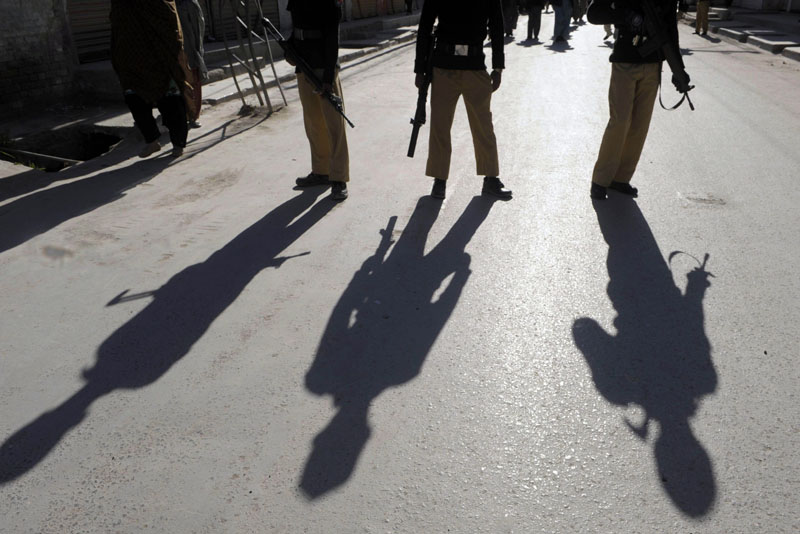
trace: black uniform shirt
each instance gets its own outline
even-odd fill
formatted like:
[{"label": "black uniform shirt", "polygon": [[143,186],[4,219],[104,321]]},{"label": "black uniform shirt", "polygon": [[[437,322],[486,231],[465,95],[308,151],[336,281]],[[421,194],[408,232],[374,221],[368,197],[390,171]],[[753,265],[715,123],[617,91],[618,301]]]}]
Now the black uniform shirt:
[{"label": "black uniform shirt", "polygon": [[[644,57],[639,53],[638,47],[632,43],[636,34],[626,25],[626,19],[631,11],[642,15],[643,11],[640,0],[592,0],[586,15],[591,24],[613,24],[619,29],[619,35],[615,41],[613,51],[610,57],[610,62],[639,63],[659,63],[663,58],[660,52],[656,51]],[[678,46],[678,35],[676,15],[677,11],[677,0],[653,0],[660,15],[659,25],[665,29],[677,51],[677,57],[681,58]]]},{"label": "black uniform shirt", "polygon": [[434,54],[433,65],[440,68],[470,70],[482,70],[486,68],[484,55],[482,51],[483,43],[487,36],[487,26],[492,44],[492,68],[504,69],[504,27],[501,0],[426,0],[423,7],[419,25],[415,66],[415,73],[425,72],[425,63],[434,23],[438,17],[438,25],[436,34],[437,44],[454,45],[461,44],[481,48],[480,54],[465,56]]},{"label": "black uniform shirt", "polygon": [[287,10],[291,13],[293,27],[297,29],[317,31],[321,33],[321,38],[298,39],[292,37],[293,43],[299,53],[312,68],[323,70],[322,83],[333,83],[338,58],[339,40],[339,25],[342,15],[341,0],[289,0]]}]

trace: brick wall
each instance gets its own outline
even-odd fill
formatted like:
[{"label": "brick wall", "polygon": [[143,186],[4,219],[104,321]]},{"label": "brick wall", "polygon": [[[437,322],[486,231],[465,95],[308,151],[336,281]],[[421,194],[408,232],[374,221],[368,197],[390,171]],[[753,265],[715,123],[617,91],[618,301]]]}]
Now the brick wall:
[{"label": "brick wall", "polygon": [[66,97],[72,90],[76,60],[68,28],[65,0],[1,0],[0,5],[0,116],[6,117],[21,114],[30,109],[54,104]]}]

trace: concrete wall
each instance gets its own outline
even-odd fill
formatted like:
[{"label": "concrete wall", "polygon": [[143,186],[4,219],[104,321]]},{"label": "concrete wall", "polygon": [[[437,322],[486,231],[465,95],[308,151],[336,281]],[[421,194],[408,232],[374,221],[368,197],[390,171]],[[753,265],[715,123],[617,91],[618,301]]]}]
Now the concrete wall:
[{"label": "concrete wall", "polygon": [[55,102],[71,93],[76,61],[68,27],[65,0],[1,0],[0,5],[0,116],[19,115],[31,106],[41,107]]}]

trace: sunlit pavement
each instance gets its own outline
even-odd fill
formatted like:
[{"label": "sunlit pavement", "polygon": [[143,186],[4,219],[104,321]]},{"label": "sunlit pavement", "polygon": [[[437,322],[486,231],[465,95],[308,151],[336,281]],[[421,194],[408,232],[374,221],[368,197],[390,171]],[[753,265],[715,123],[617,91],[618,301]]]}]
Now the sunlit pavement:
[{"label": "sunlit pavement", "polygon": [[[97,162],[73,169],[60,182],[0,202],[0,532],[674,532],[796,532],[797,451],[798,193],[800,102],[795,98],[800,69],[762,52],[680,31],[696,109],[656,110],[634,183],[640,190],[636,200],[616,194],[594,204],[589,197],[590,176],[607,116],[608,54],[602,27],[578,26],[566,48],[549,46],[552,14],[543,16],[542,45],[510,41],[502,86],[492,100],[503,182],[515,192],[512,202],[495,202],[480,194],[465,111],[460,104],[453,129],[453,159],[446,201],[433,201],[425,171],[428,126],[423,127],[415,159],[405,157],[414,105],[413,45],[351,65],[342,74],[348,116],[352,182],[348,201],[331,203],[326,189],[292,190],[294,179],[310,171],[297,90],[289,88],[290,106],[271,117],[237,117],[234,103],[208,110],[182,158],[172,161],[166,151],[139,161],[135,140],[118,148],[112,167]],[[678,98],[664,73],[663,99],[669,106]]]}]

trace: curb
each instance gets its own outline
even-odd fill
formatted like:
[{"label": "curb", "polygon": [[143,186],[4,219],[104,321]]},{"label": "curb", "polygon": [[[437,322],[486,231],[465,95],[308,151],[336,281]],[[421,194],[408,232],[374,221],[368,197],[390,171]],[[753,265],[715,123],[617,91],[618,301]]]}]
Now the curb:
[{"label": "curb", "polygon": [[[738,21],[734,19],[725,20],[714,24],[713,20],[709,26],[709,32],[717,35],[722,39],[730,42],[747,44],[753,48],[767,52],[777,56],[782,56],[791,60],[800,61],[800,41],[791,39],[795,36],[787,35],[781,31],[760,27],[756,27],[745,21]],[[694,18],[683,17],[682,21],[686,26],[694,27]]]}]

